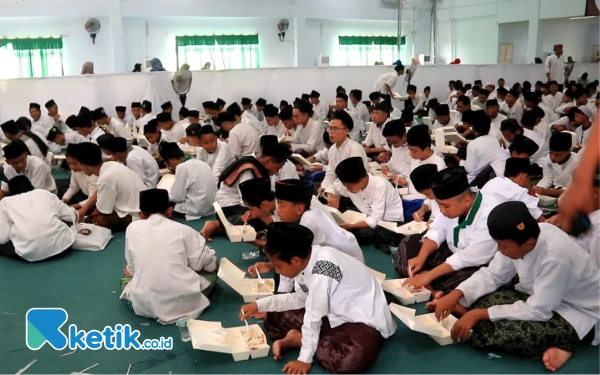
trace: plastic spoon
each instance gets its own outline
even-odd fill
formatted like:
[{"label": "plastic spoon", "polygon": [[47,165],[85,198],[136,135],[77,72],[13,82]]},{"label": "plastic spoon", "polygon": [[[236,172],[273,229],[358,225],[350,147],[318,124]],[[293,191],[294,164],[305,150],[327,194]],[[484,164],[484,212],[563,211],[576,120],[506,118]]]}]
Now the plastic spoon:
[{"label": "plastic spoon", "polygon": [[[249,326],[246,319],[244,319],[244,320],[246,327],[246,334],[249,334]],[[242,317],[245,314],[243,310],[243,308],[241,309]]]},{"label": "plastic spoon", "polygon": [[265,282],[262,278],[258,270],[259,269],[255,267],[255,268],[257,275],[259,284],[264,285],[265,283]]}]

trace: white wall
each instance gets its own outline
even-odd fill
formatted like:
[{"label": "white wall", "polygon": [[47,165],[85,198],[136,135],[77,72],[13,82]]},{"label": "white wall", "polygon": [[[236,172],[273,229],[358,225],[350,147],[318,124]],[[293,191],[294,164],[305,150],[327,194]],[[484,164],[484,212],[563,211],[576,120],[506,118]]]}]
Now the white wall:
[{"label": "white wall", "polygon": [[499,24],[499,35],[498,48],[501,43],[513,44],[513,64],[527,64],[528,34],[528,22],[513,22],[511,23]]},{"label": "white wall", "polygon": [[598,35],[600,31],[597,18],[593,19],[572,20],[568,19],[546,20],[540,21],[540,42],[544,57],[552,53],[553,46],[562,42],[564,51],[565,61],[568,56],[572,56],[575,62],[590,62],[591,58],[591,53],[593,44],[598,44]]},{"label": "white wall", "polygon": [[87,18],[1,18],[0,23],[0,35],[7,37],[63,36],[63,67],[65,75],[80,74],[82,65],[86,61],[94,61],[96,73],[114,73],[112,45],[110,38],[110,18],[99,18],[102,26],[101,31],[97,36],[95,46],[84,28]]},{"label": "white wall", "polygon": [[[151,58],[158,57],[163,63],[166,69],[172,71],[176,70],[174,37],[178,35],[259,34],[259,55],[260,67],[281,67],[294,65],[293,45],[294,41],[294,34],[293,19],[290,20],[290,26],[284,42],[279,41],[277,24],[280,19],[266,18],[204,18],[179,17],[165,17],[161,18],[124,18],[123,21],[126,65],[132,69],[135,63],[142,62],[145,57]],[[146,57],[146,51],[145,20],[149,26],[149,35],[147,41],[148,52]],[[194,70],[198,70],[202,67],[190,67]]]}]

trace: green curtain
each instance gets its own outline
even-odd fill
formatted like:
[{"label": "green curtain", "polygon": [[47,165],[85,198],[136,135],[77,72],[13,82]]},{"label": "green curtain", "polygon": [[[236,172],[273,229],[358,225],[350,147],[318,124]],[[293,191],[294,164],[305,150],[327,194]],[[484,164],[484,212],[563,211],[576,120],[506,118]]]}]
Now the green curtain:
[{"label": "green curtain", "polygon": [[16,61],[18,78],[45,77],[59,76],[64,75],[62,63],[62,52],[63,44],[62,37],[56,38],[22,38],[0,39],[0,48],[6,47],[13,51]]},{"label": "green curtain", "polygon": [[[369,45],[373,44],[380,45],[397,45],[397,37],[385,36],[339,36],[339,45]],[[404,35],[401,39],[401,45],[406,45],[406,40]]]},{"label": "green curtain", "polygon": [[223,35],[201,36],[196,35],[194,36],[176,36],[176,43],[177,47],[196,45],[212,45],[216,44],[223,45],[258,45],[259,43],[258,35]]},{"label": "green curtain", "polygon": [[177,36],[176,39],[178,64],[187,63],[194,69],[200,69],[207,62],[211,62],[214,69],[218,70],[225,69],[242,69],[259,68],[259,40],[258,35],[223,35],[201,36]]}]

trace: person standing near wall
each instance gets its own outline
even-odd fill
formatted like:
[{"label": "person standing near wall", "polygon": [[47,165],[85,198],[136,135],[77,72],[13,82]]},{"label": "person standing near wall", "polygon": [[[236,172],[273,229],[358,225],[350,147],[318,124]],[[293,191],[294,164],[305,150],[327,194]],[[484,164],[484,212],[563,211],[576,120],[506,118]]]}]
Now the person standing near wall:
[{"label": "person standing near wall", "polygon": [[559,83],[559,91],[563,91],[563,84],[565,80],[565,64],[562,56],[563,52],[563,44],[555,44],[554,47],[554,53],[546,58],[545,64],[545,68],[546,72],[547,82],[555,81]]}]

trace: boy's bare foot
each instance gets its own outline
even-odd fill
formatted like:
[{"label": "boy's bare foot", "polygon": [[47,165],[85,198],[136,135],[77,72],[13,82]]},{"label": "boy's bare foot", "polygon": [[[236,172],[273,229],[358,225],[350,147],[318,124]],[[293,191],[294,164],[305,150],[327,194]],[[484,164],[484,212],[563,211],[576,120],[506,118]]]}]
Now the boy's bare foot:
[{"label": "boy's bare foot", "polygon": [[212,237],[215,233],[220,227],[220,225],[218,221],[207,221],[204,226],[200,232],[200,233],[208,242],[212,242]]},{"label": "boy's bare foot", "polygon": [[548,349],[544,352],[542,360],[546,368],[551,371],[555,371],[561,368],[571,357],[573,353],[553,347]]},{"label": "boy's bare foot", "polygon": [[301,347],[302,335],[300,331],[296,330],[290,330],[287,334],[285,338],[275,341],[273,345],[273,352],[275,361],[281,359],[281,353],[286,350],[292,348],[297,347]]}]

